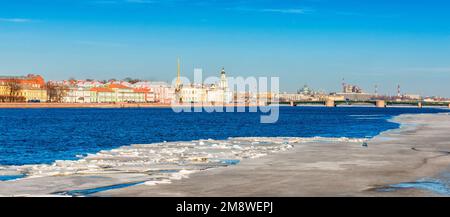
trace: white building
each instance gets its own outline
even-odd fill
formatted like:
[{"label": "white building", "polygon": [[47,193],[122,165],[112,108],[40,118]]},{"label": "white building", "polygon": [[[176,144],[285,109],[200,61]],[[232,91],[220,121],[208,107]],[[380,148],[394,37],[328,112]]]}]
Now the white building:
[{"label": "white building", "polygon": [[107,86],[107,87],[113,91],[114,102],[126,102],[141,103],[146,102],[145,96],[145,92],[128,87],[121,84],[111,84]]},{"label": "white building", "polygon": [[229,89],[228,84],[228,80],[226,76],[226,73],[224,69],[222,69],[221,74],[220,80],[217,86],[213,84],[214,85],[211,85],[207,91],[207,102],[212,103],[223,103],[221,104],[231,103],[233,100],[233,94]]},{"label": "white building", "polygon": [[148,89],[148,92],[146,97],[146,101],[149,102],[161,103],[165,104],[169,104],[174,100],[175,96],[175,88],[170,86],[168,83],[164,82],[160,82],[142,81],[143,82],[138,82],[133,85],[134,88]]},{"label": "white building", "polygon": [[95,92],[90,90],[90,88],[76,87],[72,87],[67,91],[66,95],[63,99],[63,102],[70,103],[96,103],[97,101]]},{"label": "white building", "polygon": [[422,98],[422,96],[418,94],[404,94],[403,97],[404,98],[412,100],[421,100]]},{"label": "white building", "polygon": [[103,87],[96,87],[89,89],[93,94],[91,98],[91,102],[100,103],[124,103],[128,102],[133,103],[142,103],[146,102],[145,97],[145,91],[140,90],[127,87],[120,84],[110,84]]},{"label": "white building", "polygon": [[180,99],[182,103],[199,103],[206,102],[207,96],[207,89],[202,85],[193,85],[195,84],[187,86],[182,86],[182,87],[179,94],[180,94]]},{"label": "white building", "polygon": [[197,103],[218,104],[222,104],[231,103],[233,100],[233,94],[228,88],[228,79],[226,78],[226,74],[224,70],[222,70],[220,79],[218,84],[206,85],[195,84],[187,85],[181,85],[180,91],[178,93],[178,98],[181,102],[188,103]]},{"label": "white building", "polygon": [[295,93],[280,93],[275,95],[275,97],[279,99],[279,101],[284,102],[297,101],[301,101],[310,99],[310,97],[303,94]]}]

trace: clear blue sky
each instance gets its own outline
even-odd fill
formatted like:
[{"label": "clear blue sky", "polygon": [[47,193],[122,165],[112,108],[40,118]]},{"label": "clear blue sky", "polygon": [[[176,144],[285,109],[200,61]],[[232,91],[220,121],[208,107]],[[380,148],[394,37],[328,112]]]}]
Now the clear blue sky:
[{"label": "clear blue sky", "polygon": [[133,77],[169,81],[176,75],[176,57],[182,57],[183,74],[192,74],[194,67],[204,68],[206,75],[216,75],[223,65],[231,76],[280,76],[281,90],[294,91],[306,83],[314,88],[335,91],[339,89],[343,76],[350,83],[357,83],[368,91],[373,91],[374,84],[378,84],[381,93],[395,93],[396,84],[400,83],[404,92],[450,96],[450,3],[444,0],[401,1],[389,0],[364,1],[359,0],[149,0],[0,0],[0,74],[14,75],[36,73],[44,75],[46,79],[89,78],[101,79]]}]

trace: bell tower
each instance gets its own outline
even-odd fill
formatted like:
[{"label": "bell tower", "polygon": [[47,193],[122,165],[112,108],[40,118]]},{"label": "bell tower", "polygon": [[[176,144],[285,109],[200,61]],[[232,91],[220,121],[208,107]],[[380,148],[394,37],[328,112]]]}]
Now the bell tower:
[{"label": "bell tower", "polygon": [[220,88],[224,90],[228,89],[228,82],[226,77],[226,73],[223,67],[222,69],[220,79],[219,88]]},{"label": "bell tower", "polygon": [[182,86],[181,81],[180,62],[180,60],[178,57],[177,62],[177,77],[175,85],[175,99],[177,103],[181,103],[182,101],[181,90]]}]

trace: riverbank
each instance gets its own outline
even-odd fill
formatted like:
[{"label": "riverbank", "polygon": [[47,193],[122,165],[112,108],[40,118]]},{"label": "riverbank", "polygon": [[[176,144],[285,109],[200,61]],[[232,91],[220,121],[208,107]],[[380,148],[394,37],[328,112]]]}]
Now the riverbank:
[{"label": "riverbank", "polygon": [[205,104],[199,103],[174,105],[170,104],[154,103],[0,103],[0,108],[24,108],[22,109],[31,108],[170,108],[179,106],[204,107],[213,107],[217,106],[222,107],[247,107],[260,106],[257,104],[227,104],[221,105]]},{"label": "riverbank", "polygon": [[[17,108],[21,109],[44,108],[167,108],[188,106],[193,107],[251,107],[264,106],[264,104],[233,103],[221,105],[223,104],[216,105],[210,104],[197,103],[180,105],[176,105],[157,103],[0,103],[0,109],[5,108]],[[372,104],[354,104],[352,105],[340,105],[337,107],[376,107]],[[300,104],[296,106],[309,107],[325,107],[325,105],[319,104]],[[418,106],[406,105],[392,105],[388,107],[416,108]],[[426,106],[426,108],[441,108],[445,109],[448,107],[442,106]],[[279,106],[290,106],[283,104]]]},{"label": "riverbank", "polygon": [[147,103],[0,103],[0,108],[170,108],[170,104]]},{"label": "riverbank", "polygon": [[402,189],[395,191],[377,191],[376,188],[404,182],[414,182],[425,177],[438,177],[450,168],[450,114],[425,114],[421,115],[401,115],[393,120],[402,124],[402,128],[385,132],[369,141],[366,149],[359,144],[344,142],[331,144],[327,143],[314,143],[295,145],[292,150],[257,159],[244,160],[238,165],[228,168],[220,168],[193,174],[190,178],[177,181],[167,185],[149,186],[142,185],[102,192],[95,196],[238,196],[444,196],[434,192],[411,188]]},{"label": "riverbank", "polygon": [[[0,176],[19,176],[21,172],[27,172],[31,177],[15,180],[0,182],[0,195],[5,196],[73,195],[92,196],[262,196],[443,196],[435,192],[417,189],[377,190],[390,185],[405,182],[411,183],[426,177],[438,177],[450,167],[450,134],[450,115],[446,114],[400,115],[393,120],[402,124],[400,129],[387,131],[368,141],[368,147],[362,147],[362,140],[334,139],[272,138],[252,138],[218,141],[210,140],[180,143],[169,143],[128,146],[109,151],[105,151],[78,161],[69,161],[57,162],[53,165],[34,165],[0,168]],[[207,153],[227,159],[235,154],[240,161],[224,160],[220,162],[211,161]],[[190,164],[177,164],[182,159]]]}]

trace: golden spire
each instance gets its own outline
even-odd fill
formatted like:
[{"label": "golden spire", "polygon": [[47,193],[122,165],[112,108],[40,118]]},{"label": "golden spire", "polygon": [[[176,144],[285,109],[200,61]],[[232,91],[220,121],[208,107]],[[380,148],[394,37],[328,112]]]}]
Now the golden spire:
[{"label": "golden spire", "polygon": [[180,60],[178,57],[177,61],[178,65],[177,73],[176,88],[179,88],[181,86],[180,73]]}]

